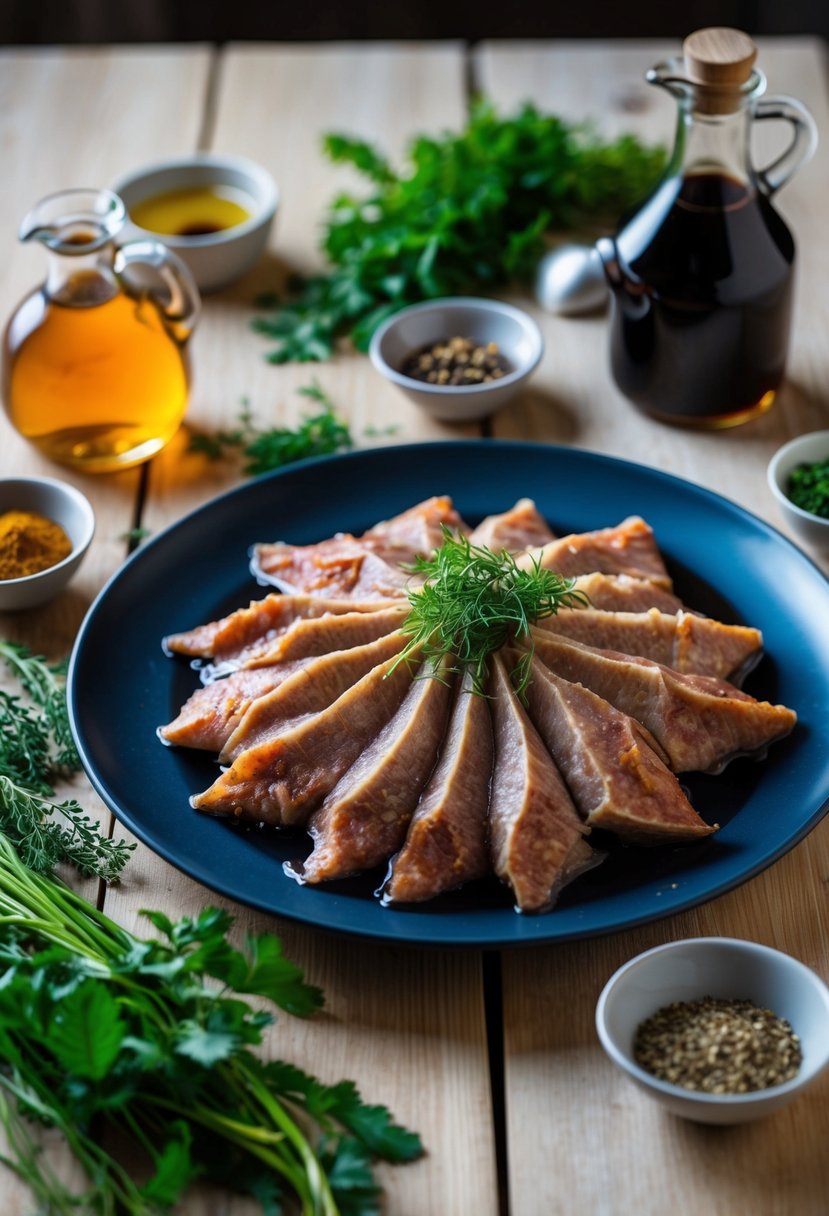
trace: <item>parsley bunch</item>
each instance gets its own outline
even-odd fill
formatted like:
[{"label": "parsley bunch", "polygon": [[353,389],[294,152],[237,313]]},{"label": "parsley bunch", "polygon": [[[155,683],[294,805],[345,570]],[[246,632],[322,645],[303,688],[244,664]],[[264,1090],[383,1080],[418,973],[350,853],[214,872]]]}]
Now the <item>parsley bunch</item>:
[{"label": "parsley bunch", "polygon": [[[203,1178],[257,1198],[265,1216],[280,1216],[283,1198],[293,1197],[302,1216],[375,1216],[379,1192],[370,1167],[374,1157],[403,1162],[421,1153],[419,1137],[394,1124],[386,1108],[364,1104],[352,1082],[326,1086],[289,1064],[262,1059],[255,1051],[272,1016],[252,1008],[239,994],[262,996],[299,1017],[318,1009],[322,996],[283,955],[280,940],[271,934],[247,938],[241,950],[227,940],[232,921],[226,912],[210,908],[175,923],[159,912],[146,913],[160,936],[148,941],[132,935],[59,881],[29,871],[6,838],[0,837],[0,1121],[9,1149],[1,1160],[30,1186],[41,1211],[57,1216],[147,1216],[170,1211],[192,1181]],[[34,1133],[35,1124],[59,1130],[87,1176],[89,1185],[82,1193],[56,1175]],[[127,1141],[144,1159],[146,1181],[139,1183],[109,1147]]]},{"label": "parsley bunch", "polygon": [[254,328],[277,343],[268,358],[273,362],[324,360],[331,356],[336,339],[349,334],[359,349],[366,349],[373,330],[388,316],[410,303],[441,296],[491,291],[510,281],[530,278],[545,247],[546,231],[615,224],[621,214],[639,202],[655,183],[664,163],[663,149],[645,147],[632,135],[604,143],[589,125],[569,123],[526,104],[513,117],[500,117],[490,104],[478,102],[464,131],[413,139],[400,173],[370,144],[333,133],[324,139],[324,149],[331,161],[348,164],[368,181],[364,195],[343,194],[334,199],[323,224],[322,250],[332,267],[328,272],[300,282],[292,300],[262,297],[259,304],[276,311],[254,321]]}]

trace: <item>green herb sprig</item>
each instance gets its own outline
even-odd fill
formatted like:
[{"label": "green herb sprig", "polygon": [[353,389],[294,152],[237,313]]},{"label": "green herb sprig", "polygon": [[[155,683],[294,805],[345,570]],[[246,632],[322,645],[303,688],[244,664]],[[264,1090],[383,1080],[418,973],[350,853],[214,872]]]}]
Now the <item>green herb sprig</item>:
[{"label": "green herb sprig", "polygon": [[787,496],[799,508],[821,518],[829,519],[829,458],[827,460],[801,464],[795,467],[790,474],[787,490]]},{"label": "green herb sprig", "polygon": [[[423,1151],[418,1136],[395,1124],[385,1107],[366,1105],[351,1082],[328,1086],[288,1064],[263,1060],[255,1051],[272,1017],[240,999],[241,993],[262,997],[301,1017],[320,1007],[322,995],[283,954],[280,941],[271,933],[246,939],[241,950],[228,940],[233,921],[226,912],[210,908],[174,923],[159,911],[146,913],[160,936],[150,941],[132,935],[59,881],[32,873],[0,834],[0,1121],[9,1147],[1,1160],[30,1186],[41,1210],[55,1216],[147,1216],[170,1211],[194,1179],[205,1179],[256,1197],[267,1216],[285,1211],[282,1201],[292,1197],[301,1216],[377,1216],[379,1190],[371,1169],[374,1157],[406,1162]],[[88,1192],[58,1178],[33,1133],[35,1123],[59,1130],[89,1179]],[[127,1140],[143,1151],[149,1180],[140,1185],[108,1147]]]},{"label": "green herb sprig", "polygon": [[61,861],[73,864],[82,874],[98,877],[109,883],[117,881],[135,845],[109,838],[74,798],[58,801],[53,785],[57,777],[79,770],[80,761],[70,730],[65,691],[65,663],[51,665],[21,644],[0,640],[0,655],[34,704],[28,706],[16,695],[0,689],[0,829],[18,849],[26,867],[48,876]]},{"label": "green herb sprig", "polygon": [[239,427],[230,431],[219,431],[211,434],[195,433],[191,436],[188,450],[202,453],[212,460],[221,458],[230,452],[239,451],[246,458],[245,475],[256,476],[310,457],[326,455],[350,449],[353,443],[348,427],[336,414],[331,399],[318,384],[313,384],[298,389],[299,394],[317,402],[323,408],[315,415],[305,417],[296,428],[272,428],[263,430],[255,425],[252,411],[245,405],[239,416]]},{"label": "green herb sprig", "polygon": [[412,140],[400,173],[368,143],[336,134],[325,136],[324,151],[333,162],[350,165],[369,183],[365,194],[344,193],[334,199],[323,222],[322,251],[332,267],[328,272],[297,282],[288,300],[260,297],[259,306],[276,310],[253,321],[254,329],[277,343],[267,357],[273,362],[324,360],[331,357],[337,339],[348,334],[359,349],[366,350],[373,330],[387,317],[412,302],[443,296],[491,291],[511,281],[528,279],[534,274],[548,231],[612,225],[652,189],[665,162],[663,149],[646,147],[630,135],[605,143],[588,124],[572,124],[525,104],[513,117],[500,117],[489,103],[478,102],[464,131]]},{"label": "green herb sprig", "polygon": [[[396,660],[395,666],[420,651],[436,670],[443,657],[453,656],[458,669],[469,668],[475,692],[485,695],[489,656],[514,639],[529,638],[530,625],[542,618],[556,613],[559,608],[586,604],[584,593],[573,590],[574,581],[542,567],[535,557],[525,569],[505,550],[498,553],[471,543],[467,537],[455,534],[443,525],[444,543],[429,557],[419,557],[409,568],[426,579],[423,585],[407,592],[411,610],[401,629],[412,637]],[[530,647],[512,674],[517,695],[522,698],[529,682],[533,649],[530,638]]]}]

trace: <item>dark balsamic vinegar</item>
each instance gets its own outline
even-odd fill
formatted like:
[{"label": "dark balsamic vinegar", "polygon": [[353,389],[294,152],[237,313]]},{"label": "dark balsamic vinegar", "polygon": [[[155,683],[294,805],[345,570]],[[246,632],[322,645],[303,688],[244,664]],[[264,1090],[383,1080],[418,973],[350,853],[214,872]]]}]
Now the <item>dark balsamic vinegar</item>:
[{"label": "dark balsamic vinegar", "polygon": [[619,389],[643,411],[664,421],[699,427],[729,426],[769,407],[784,373],[791,318],[794,241],[788,229],[762,192],[720,173],[694,173],[667,181],[617,237],[615,301],[611,343],[611,364]]}]

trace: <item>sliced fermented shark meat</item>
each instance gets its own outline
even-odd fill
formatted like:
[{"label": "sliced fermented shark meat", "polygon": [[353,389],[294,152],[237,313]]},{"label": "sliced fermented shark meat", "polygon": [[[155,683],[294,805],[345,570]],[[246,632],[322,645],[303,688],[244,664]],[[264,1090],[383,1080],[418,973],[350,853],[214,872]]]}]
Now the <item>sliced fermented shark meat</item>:
[{"label": "sliced fermented shark meat", "polygon": [[373,613],[360,612],[329,615],[314,619],[297,620],[282,634],[265,646],[255,646],[242,651],[232,663],[250,668],[315,655],[320,655],[369,643],[398,629],[409,612],[408,604],[383,609]]},{"label": "sliced fermented shark meat", "polygon": [[563,884],[599,859],[582,838],[586,831],[560,775],[542,741],[514,693],[503,659],[497,654],[493,656],[489,692],[494,731],[494,762],[489,816],[491,856],[495,873],[511,887],[519,910],[539,913],[553,905]]},{"label": "sliced fermented shark meat", "polygon": [[288,593],[301,593],[331,597],[351,597],[363,599],[399,598],[405,596],[406,588],[417,580],[399,565],[386,561],[360,540],[347,534],[307,546],[300,546],[279,542],[254,546],[250,572],[260,581],[271,584]]},{"label": "sliced fermented shark meat", "polygon": [[[259,745],[278,734],[288,721],[324,709],[376,666],[399,653],[408,639],[399,632],[395,632],[367,644],[333,652],[305,660],[291,676],[269,692],[253,700],[223,742],[220,762],[227,765],[248,748]],[[256,672],[267,672],[269,667],[245,669]]]},{"label": "sliced fermented shark meat", "polygon": [[445,668],[433,679],[430,665],[424,665],[398,710],[322,803],[308,824],[315,847],[302,868],[302,879],[310,884],[328,881],[367,871],[386,861],[401,845],[421,791],[434,767],[447,719],[452,687]]},{"label": "sliced fermented shark meat", "polygon": [[373,600],[365,602],[348,599],[327,599],[319,596],[297,595],[292,596],[273,593],[219,620],[204,624],[184,633],[173,634],[164,639],[164,646],[169,651],[187,656],[213,658],[219,661],[230,660],[257,644],[266,645],[286,630],[295,620],[320,617],[329,614],[338,614],[377,610],[385,605],[383,601]]},{"label": "sliced fermented shark meat", "polygon": [[236,672],[196,689],[184,704],[176,718],[170,723],[158,729],[159,737],[169,744],[216,752],[220,750],[254,700],[269,693],[297,672],[304,664],[313,661],[306,659]]},{"label": "sliced fermented shark meat", "polygon": [[739,755],[763,753],[770,743],[789,733],[797,720],[794,712],[783,706],[760,702],[727,683],[713,677],[683,674],[647,659],[592,647],[531,627],[537,657],[560,676],[581,683],[648,728],[666,752],[674,772],[693,771],[719,773],[729,761]]},{"label": "sliced fermented shark meat", "polygon": [[760,657],[763,636],[755,629],[725,624],[682,611],[675,614],[660,613],[655,607],[643,613],[613,612],[588,608],[559,609],[559,613],[536,622],[544,630],[594,646],[650,659],[681,671],[726,678],[736,671],[743,671]]},{"label": "sliced fermented shark meat", "polygon": [[545,519],[541,516],[532,500],[528,498],[522,498],[507,512],[487,517],[473,530],[469,538],[473,545],[485,547],[494,552],[508,551],[514,553],[543,546],[556,538]]},{"label": "sliced fermented shark meat", "polygon": [[652,607],[667,613],[674,613],[683,608],[682,602],[676,595],[650,580],[623,574],[614,575],[596,572],[575,577],[574,589],[586,595],[590,605],[597,610],[632,612],[646,611]]},{"label": "sliced fermented shark meat", "polygon": [[402,849],[393,860],[389,877],[384,886],[384,902],[421,902],[486,874],[492,869],[486,842],[486,830],[493,757],[492,726],[487,698],[472,693],[472,676],[465,672],[459,687],[439,761],[418,803]]},{"label": "sliced fermented shark meat", "polygon": [[437,496],[422,502],[387,521],[380,522],[359,537],[360,542],[386,561],[395,564],[411,563],[417,555],[428,556],[443,543],[445,527],[456,533],[467,533],[469,529],[454,507],[451,498],[444,496]]},{"label": "sliced fermented shark meat", "polygon": [[413,679],[409,664],[390,658],[367,674],[324,710],[288,724],[283,732],[259,746],[245,750],[209,789],[191,799],[192,806],[207,813],[282,826],[302,825],[396,711]]},{"label": "sliced fermented shark meat", "polygon": [[659,758],[646,731],[636,721],[581,685],[561,679],[535,658],[532,665],[532,678],[527,691],[529,712],[534,723],[565,780],[573,799],[589,826],[606,829],[633,843],[654,845],[702,838],[715,830],[701,819],[683,792],[676,778]]},{"label": "sliced fermented shark meat", "polygon": [[670,591],[671,580],[657,547],[652,530],[640,517],[631,516],[615,527],[570,535],[556,540],[519,558],[517,563],[527,569],[534,559],[544,568],[554,570],[567,577],[598,572],[613,574],[624,574],[652,581]]}]

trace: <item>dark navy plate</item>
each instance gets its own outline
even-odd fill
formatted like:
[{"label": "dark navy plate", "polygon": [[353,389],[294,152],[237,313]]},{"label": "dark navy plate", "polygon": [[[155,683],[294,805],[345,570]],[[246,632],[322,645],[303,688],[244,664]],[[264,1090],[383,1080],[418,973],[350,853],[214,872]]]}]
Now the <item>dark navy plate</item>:
[{"label": "dark navy plate", "polygon": [[[829,809],[829,747],[825,741],[829,706],[829,582],[802,553],[772,528],[726,499],[660,472],[604,456],[549,446],[475,440],[399,446],[310,461],[245,485],[203,507],[144,545],[109,582],[87,614],[72,656],[68,689],[73,730],[86,771],[98,792],[120,820],[156,852],[202,883],[244,904],[333,930],[409,943],[505,946],[585,937],[626,928],[692,907],[744,882],[792,848]],[[693,803],[707,821],[721,823],[721,831],[699,844],[650,851],[610,846],[607,860],[566,889],[552,913],[535,916],[515,914],[507,891],[492,879],[410,910],[385,909],[372,895],[383,874],[315,889],[302,888],[283,873],[282,863],[307,854],[308,837],[238,827],[191,810],[188,799],[217,776],[215,760],[203,754],[162,747],[155,728],[174,717],[199,678],[186,662],[162,654],[161,637],[222,615],[263,594],[248,574],[248,550],[255,541],[315,542],[340,530],[358,532],[434,494],[449,494],[470,524],[531,496],[559,535],[616,524],[629,514],[640,514],[652,525],[679,592],[689,605],[724,620],[754,624],[764,632],[766,654],[745,686],[753,695],[794,708],[800,717],[793,735],[772,747],[766,762],[734,761],[720,777],[692,776],[687,782]]]}]

